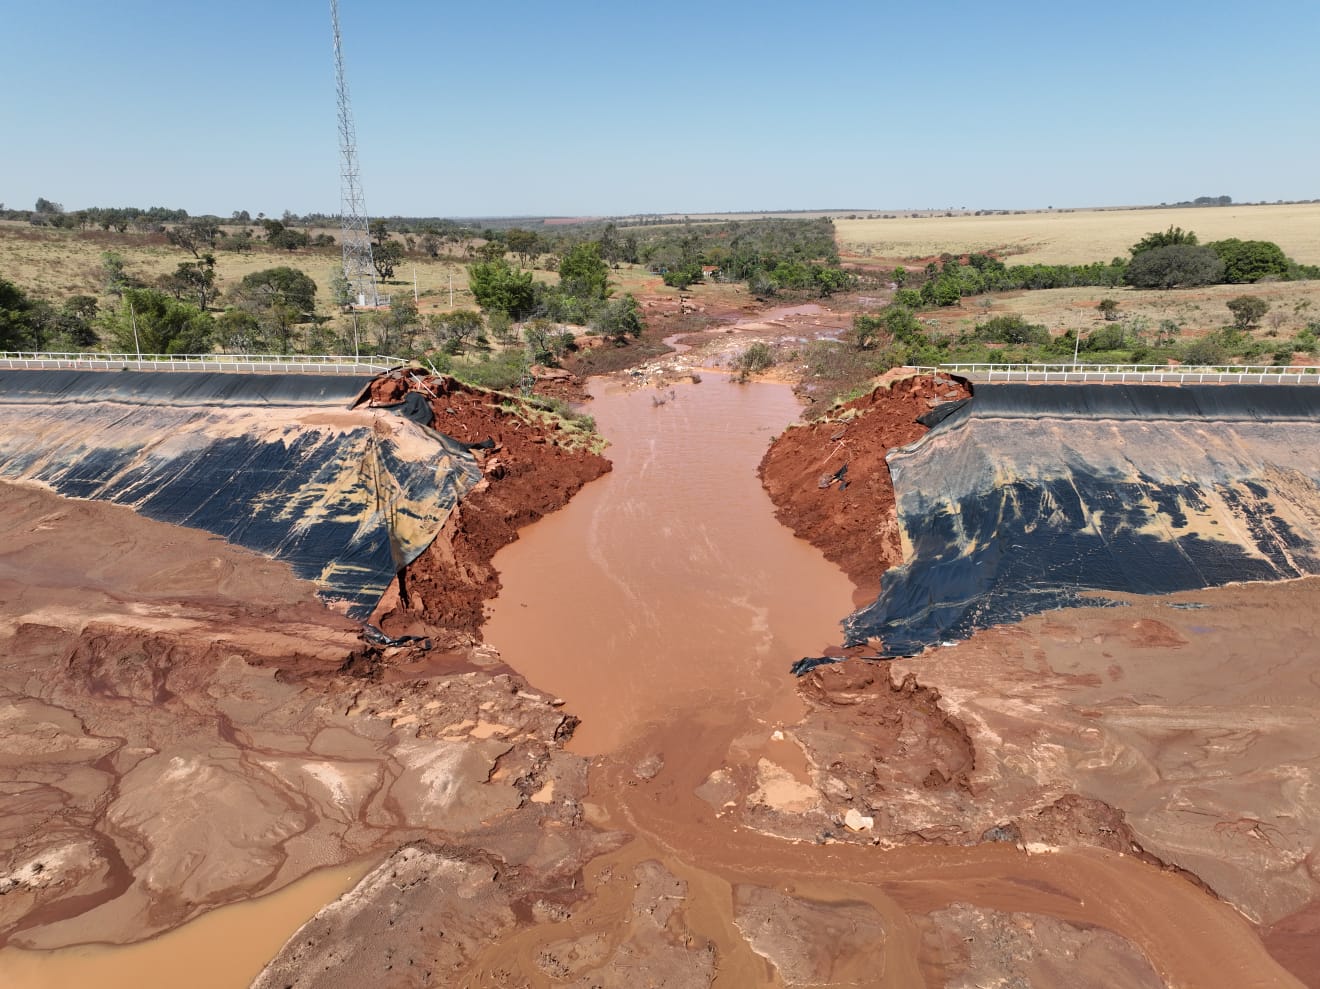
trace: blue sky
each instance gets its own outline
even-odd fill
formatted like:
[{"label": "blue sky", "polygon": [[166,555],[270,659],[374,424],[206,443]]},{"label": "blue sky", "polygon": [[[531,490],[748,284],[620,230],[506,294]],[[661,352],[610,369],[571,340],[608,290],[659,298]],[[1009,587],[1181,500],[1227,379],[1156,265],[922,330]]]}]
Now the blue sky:
[{"label": "blue sky", "polygon": [[[1230,195],[1239,200],[1320,198],[1320,135],[1314,103],[1320,88],[1320,5],[1313,2],[1013,2],[690,2],[644,3],[541,2],[463,3],[339,0],[368,210],[375,215],[568,215],[827,208],[1023,208],[1171,202],[1203,195]],[[26,209],[41,195],[66,205],[164,205],[201,213],[338,211],[338,155],[328,0],[0,1],[8,91],[1,102],[0,203]]]}]

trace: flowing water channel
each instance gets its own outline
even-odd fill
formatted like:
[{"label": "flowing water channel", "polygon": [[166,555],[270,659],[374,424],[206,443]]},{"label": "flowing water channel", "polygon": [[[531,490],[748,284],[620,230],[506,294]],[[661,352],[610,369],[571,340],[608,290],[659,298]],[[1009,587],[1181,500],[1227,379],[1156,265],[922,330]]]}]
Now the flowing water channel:
[{"label": "flowing water channel", "polygon": [[788,671],[790,663],[839,638],[838,621],[850,598],[851,582],[813,548],[779,525],[755,472],[770,440],[798,417],[800,408],[786,385],[733,383],[724,375],[706,373],[699,385],[686,382],[662,389],[626,390],[616,383],[600,383],[589,409],[609,443],[614,471],[585,488],[566,508],[539,523],[494,558],[504,586],[486,626],[486,638],[528,681],[565,699],[567,709],[583,719],[571,747],[587,755],[611,751],[647,727],[668,721],[681,722],[714,703],[746,724],[792,722],[801,714]]},{"label": "flowing water channel", "polygon": [[[719,985],[763,985],[766,967],[739,932],[730,913],[732,885],[746,882],[827,905],[870,904],[884,926],[883,966],[858,974],[859,983],[903,987],[922,984],[915,916],[956,901],[1045,914],[1117,931],[1141,945],[1175,985],[1289,986],[1240,916],[1184,881],[1130,858],[1075,850],[1026,857],[1010,845],[896,848],[783,841],[734,824],[692,793],[711,769],[730,759],[768,759],[805,781],[805,756],[774,729],[794,723],[802,709],[787,666],[839,639],[838,621],[851,598],[851,584],[839,571],[778,523],[754,471],[769,441],[800,414],[788,387],[770,384],[734,385],[723,375],[705,373],[701,382],[638,390],[599,381],[590,411],[610,441],[614,472],[586,487],[564,510],[536,524],[496,557],[504,588],[492,607],[485,637],[537,688],[558,694],[583,722],[570,745],[594,758],[589,820],[633,835],[633,841],[587,867],[583,899],[568,925],[537,925],[491,945],[479,963],[493,981],[513,963],[528,973],[548,939],[618,925],[634,885],[606,879],[652,857],[689,883],[687,923],[719,949]],[[321,872],[271,896],[217,911],[170,934],[133,947],[0,954],[0,985],[27,988],[86,985],[147,989],[157,986],[242,987],[303,920],[350,885],[364,869]],[[662,750],[665,767],[649,786],[636,786],[635,758]]]},{"label": "flowing water channel", "polygon": [[321,908],[351,888],[371,869],[374,859],[318,871],[266,897],[217,909],[167,934],[137,944],[125,946],[87,945],[51,951],[23,951],[11,948],[0,951],[0,985],[6,989],[72,989],[79,986],[100,989],[150,989],[187,986],[191,989],[239,989],[248,985],[286,940]]}]

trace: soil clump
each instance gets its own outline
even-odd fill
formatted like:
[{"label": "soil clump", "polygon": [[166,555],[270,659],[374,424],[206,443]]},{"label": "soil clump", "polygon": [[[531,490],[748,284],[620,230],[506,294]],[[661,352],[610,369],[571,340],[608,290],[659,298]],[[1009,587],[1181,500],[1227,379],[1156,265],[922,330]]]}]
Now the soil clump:
[{"label": "soil clump", "polygon": [[434,416],[434,428],[468,444],[491,443],[490,449],[479,449],[485,481],[461,501],[430,548],[401,571],[396,587],[386,594],[377,610],[378,625],[389,634],[432,634],[447,648],[464,648],[480,641],[485,602],[498,594],[501,581],[491,562],[497,550],[518,538],[518,530],[565,505],[583,485],[609,471],[611,462],[592,448],[592,440],[555,415],[498,394],[466,386],[452,378],[399,371],[377,378],[371,386],[371,402],[395,403],[414,390],[425,395]]},{"label": "soil clump", "polygon": [[893,487],[885,457],[891,449],[913,443],[928,431],[917,419],[937,405],[969,397],[969,385],[949,377],[914,374],[900,370],[886,375],[870,393],[841,405],[828,416],[787,430],[773,442],[758,468],[762,482],[775,505],[777,518],[797,535],[811,543],[848,575],[866,601],[875,598],[881,573],[902,561],[903,553]]}]

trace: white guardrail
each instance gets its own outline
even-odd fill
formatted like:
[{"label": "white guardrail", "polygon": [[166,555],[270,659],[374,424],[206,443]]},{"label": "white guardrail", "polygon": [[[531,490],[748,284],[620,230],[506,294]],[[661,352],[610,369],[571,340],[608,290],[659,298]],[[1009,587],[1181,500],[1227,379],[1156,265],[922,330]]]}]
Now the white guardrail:
[{"label": "white guardrail", "polygon": [[51,369],[173,371],[205,371],[251,373],[352,374],[377,373],[407,363],[405,359],[386,355],[281,355],[257,354],[186,354],[168,355],[107,353],[0,352],[0,369]]},{"label": "white guardrail", "polygon": [[1320,383],[1320,367],[1256,366],[1193,366],[1094,364],[1034,364],[949,363],[921,370],[959,375],[976,381],[991,382],[1051,382],[1166,383],[1183,384],[1206,383],[1270,383],[1287,384]]}]

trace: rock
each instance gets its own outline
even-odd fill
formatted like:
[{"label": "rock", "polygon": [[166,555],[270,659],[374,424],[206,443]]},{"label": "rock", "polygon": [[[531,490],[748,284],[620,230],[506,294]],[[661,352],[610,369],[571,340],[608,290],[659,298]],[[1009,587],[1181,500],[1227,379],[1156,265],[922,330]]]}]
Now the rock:
[{"label": "rock", "polygon": [[844,824],[850,830],[855,832],[870,831],[874,825],[874,817],[862,815],[859,811],[854,808],[850,808],[846,813],[844,817]]}]

